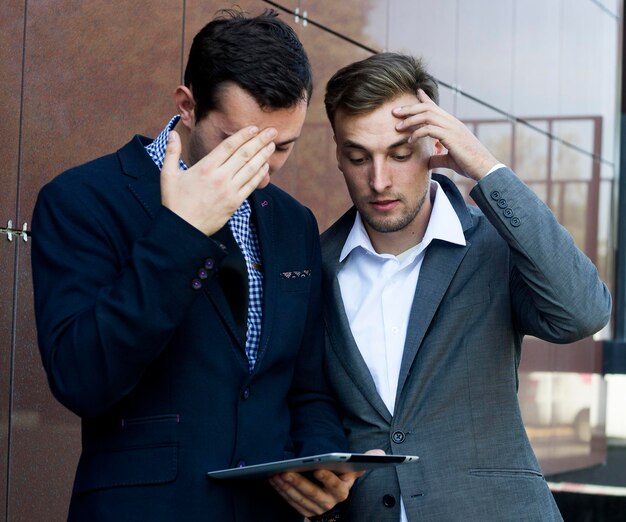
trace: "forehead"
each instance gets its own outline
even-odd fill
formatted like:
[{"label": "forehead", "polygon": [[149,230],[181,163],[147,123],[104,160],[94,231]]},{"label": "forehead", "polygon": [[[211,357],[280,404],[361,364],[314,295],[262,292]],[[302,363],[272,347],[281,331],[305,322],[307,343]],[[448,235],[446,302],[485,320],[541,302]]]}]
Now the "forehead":
[{"label": "forehead", "polygon": [[392,114],[392,109],[396,107],[418,103],[416,95],[404,94],[385,103],[376,109],[365,114],[349,114],[339,109],[335,116],[335,133],[338,146],[344,146],[346,142],[358,143],[364,146],[383,145],[387,146],[398,141],[404,136],[408,136],[408,132],[398,132],[394,126],[401,120]]},{"label": "forehead", "polygon": [[274,109],[261,108],[254,98],[245,90],[233,83],[229,83],[220,89],[219,95],[219,107],[209,115],[215,124],[225,133],[231,134],[249,125],[255,125],[260,128],[275,127],[278,131],[280,137],[298,137],[306,115],[307,104],[305,100],[300,101],[297,105],[288,108]]}]

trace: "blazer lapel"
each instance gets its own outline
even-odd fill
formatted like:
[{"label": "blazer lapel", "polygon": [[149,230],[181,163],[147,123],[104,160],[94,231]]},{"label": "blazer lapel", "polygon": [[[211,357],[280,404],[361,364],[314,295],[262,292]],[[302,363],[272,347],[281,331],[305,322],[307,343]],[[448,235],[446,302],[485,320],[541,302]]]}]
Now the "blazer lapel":
[{"label": "blazer lapel", "polygon": [[396,396],[396,407],[407,379],[410,369],[433,318],[458,268],[469,249],[471,245],[467,238],[467,232],[474,226],[474,222],[458,189],[450,179],[435,172],[432,176],[441,186],[457,214],[466,237],[466,245],[462,246],[436,240],[428,246],[420,272],[410,313]]},{"label": "blazer lapel", "polygon": [[[324,262],[323,281],[325,298],[324,312],[327,334],[329,338],[331,347],[344,367],[346,372],[359,390],[372,406],[387,422],[391,422],[392,416],[378,393],[370,372],[353,337],[344,307],[337,275],[340,268],[339,257],[345,241],[354,221],[355,212],[348,212],[342,219],[341,225],[337,231],[323,248]],[[352,216],[351,220],[345,217]]]},{"label": "blazer lapel", "polygon": [[[145,151],[145,145],[149,144],[152,140],[139,136],[135,136],[132,141],[117,152],[124,174],[130,178],[128,187],[139,203],[145,210],[152,220],[161,209],[160,172],[155,164]],[[204,288],[205,293],[214,305],[226,326],[243,350],[246,341],[241,338],[240,332],[228,302],[216,277],[214,277]]]},{"label": "blazer lapel", "polygon": [[[279,275],[275,268],[278,264],[274,233],[275,229],[273,224],[274,218],[273,200],[267,191],[260,189],[253,192],[249,199],[260,248],[263,277],[263,298],[262,302],[263,312],[262,317],[261,336],[255,369],[258,368],[267,349],[276,312],[278,280]],[[274,270],[267,270],[267,267],[274,267]]]},{"label": "blazer lapel", "polygon": [[437,240],[428,246],[420,272],[415,294],[410,312],[403,355],[400,370],[396,399],[396,406],[411,367],[428,328],[446,292],[453,277],[471,245],[467,241],[466,246],[455,245]]}]

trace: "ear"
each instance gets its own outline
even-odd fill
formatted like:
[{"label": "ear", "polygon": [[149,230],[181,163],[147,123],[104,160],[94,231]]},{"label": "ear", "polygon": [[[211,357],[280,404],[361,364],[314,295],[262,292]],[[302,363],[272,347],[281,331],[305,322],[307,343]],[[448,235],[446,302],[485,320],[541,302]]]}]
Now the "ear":
[{"label": "ear", "polygon": [[181,121],[186,128],[190,129],[195,126],[195,101],[191,92],[190,89],[182,85],[177,87],[174,94],[176,106],[179,114],[181,115]]},{"label": "ear", "polygon": [[339,148],[337,145],[337,139],[335,134],[333,132],[333,140],[335,143],[335,153],[337,162],[337,166],[340,171],[343,172],[341,165],[340,157]]},{"label": "ear", "polygon": [[445,147],[440,140],[436,139],[433,139],[433,155],[441,155],[446,153],[446,149]]}]

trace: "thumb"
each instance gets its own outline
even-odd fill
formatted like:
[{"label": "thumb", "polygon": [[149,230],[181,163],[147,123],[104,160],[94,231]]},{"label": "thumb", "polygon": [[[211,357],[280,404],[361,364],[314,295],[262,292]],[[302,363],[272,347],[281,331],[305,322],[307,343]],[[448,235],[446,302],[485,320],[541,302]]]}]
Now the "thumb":
[{"label": "thumb", "polygon": [[168,135],[168,140],[165,151],[165,155],[161,172],[166,174],[171,173],[176,173],[179,169],[179,163],[181,152],[181,143],[180,138],[176,131],[171,130]]}]

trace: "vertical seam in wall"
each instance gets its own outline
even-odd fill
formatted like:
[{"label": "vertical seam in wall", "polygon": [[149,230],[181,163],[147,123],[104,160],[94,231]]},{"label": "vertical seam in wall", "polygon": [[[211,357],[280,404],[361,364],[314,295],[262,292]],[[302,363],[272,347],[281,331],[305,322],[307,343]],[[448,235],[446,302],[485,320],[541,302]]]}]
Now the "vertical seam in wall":
[{"label": "vertical seam in wall", "polygon": [[[10,348],[11,352],[9,375],[9,393],[7,427],[7,439],[6,452],[7,450],[5,520],[8,522],[9,518],[11,470],[12,423],[15,364],[17,313],[17,303],[19,276],[19,242],[21,238],[16,238],[14,256],[13,279],[14,283],[12,299],[11,338]],[[25,75],[26,45],[27,20],[28,16],[28,0],[24,0],[24,16],[23,29],[20,97],[18,132],[17,171],[16,196],[15,211],[16,226],[19,227],[20,215],[20,182],[22,166],[22,142],[24,99]]]},{"label": "vertical seam in wall", "polygon": [[185,41],[186,19],[186,0],[183,0],[182,5],[182,10],[181,33],[181,41],[180,64],[180,85],[184,84],[184,68],[185,46]]},{"label": "vertical seam in wall", "polygon": [[[458,75],[459,55],[460,30],[460,12],[459,14],[460,7],[459,0],[457,0],[455,12],[455,29],[452,33],[455,35],[454,54],[454,75],[453,84],[455,88],[459,88],[458,84],[459,80]],[[458,102],[459,96],[458,91],[453,92],[452,109],[452,114],[458,117]]]}]

